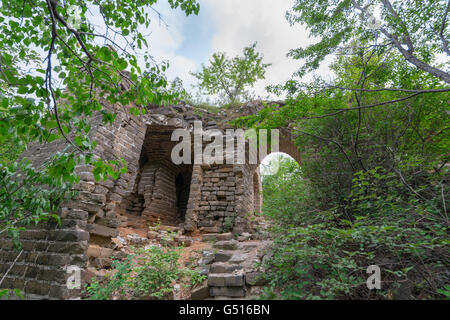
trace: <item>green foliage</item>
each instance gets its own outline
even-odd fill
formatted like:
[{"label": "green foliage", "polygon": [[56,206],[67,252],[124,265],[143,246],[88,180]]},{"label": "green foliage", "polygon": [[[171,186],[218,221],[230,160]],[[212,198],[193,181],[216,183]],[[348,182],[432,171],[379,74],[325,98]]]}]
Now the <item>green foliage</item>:
[{"label": "green foliage", "polygon": [[97,281],[93,281],[91,285],[87,286],[86,291],[90,299],[96,300],[119,299],[171,299],[174,284],[182,282],[185,287],[192,287],[204,281],[205,277],[195,270],[180,266],[179,262],[180,254],[180,248],[153,246],[146,248],[139,248],[133,254],[129,255],[125,261],[121,262],[115,261],[111,275],[106,281],[106,283],[101,284]]},{"label": "green foliage", "polygon": [[58,153],[41,166],[38,170],[34,169],[28,161],[24,160],[8,166],[0,164],[0,179],[2,183],[0,190],[0,234],[4,233],[8,233],[12,238],[16,247],[20,247],[19,236],[19,231],[23,230],[24,226],[45,220],[52,219],[59,221],[59,217],[55,213],[62,202],[69,199],[74,196],[74,192],[69,192],[72,183],[77,181],[77,177],[73,170],[75,165],[74,156],[66,153]]},{"label": "green foliage", "polygon": [[260,79],[264,79],[266,68],[271,65],[262,63],[263,58],[262,54],[256,52],[256,42],[248,47],[244,48],[242,57],[237,56],[231,59],[223,52],[214,53],[207,66],[202,65],[202,71],[197,73],[192,73],[199,81],[198,86],[208,94],[212,95],[219,94],[226,97],[226,102],[231,103],[235,103],[240,101],[244,98],[246,88],[253,86],[256,81]]},{"label": "green foliage", "polygon": [[432,60],[435,55],[441,53],[449,53],[448,45],[449,37],[446,18],[446,8],[449,3],[445,0],[430,0],[418,1],[414,0],[400,1],[393,1],[389,0],[381,1],[346,0],[342,1],[326,0],[317,1],[313,0],[304,1],[296,0],[295,4],[287,14],[288,21],[292,24],[300,23],[306,26],[311,36],[320,37],[320,41],[305,48],[292,49],[288,54],[295,59],[304,59],[305,63],[297,74],[301,76],[307,72],[317,69],[322,61],[330,54],[342,53],[351,48],[364,46],[368,44],[382,52],[393,49],[405,59],[420,69],[439,78],[447,83],[450,83],[450,76],[444,69],[440,70]]},{"label": "green foliage", "polygon": [[193,100],[193,98],[189,92],[185,89],[183,85],[183,81],[178,77],[177,77],[170,83],[170,87],[169,90],[177,95],[179,100],[187,102],[189,102]]},{"label": "green foliage", "polygon": [[177,262],[179,258],[179,251],[175,249],[167,249],[155,246],[152,246],[148,249],[144,249],[138,250],[136,258],[136,265],[133,271],[137,274],[134,275],[129,283],[133,297],[138,298],[148,297],[158,299],[169,298],[173,289],[171,284],[180,277],[182,272]]},{"label": "green foliage", "polygon": [[[91,128],[88,119],[95,113],[101,113],[104,125],[112,123],[116,116],[106,106],[117,104],[130,107],[129,112],[136,116],[147,111],[143,106],[153,103],[162,104],[177,100],[178,94],[169,88],[164,73],[168,65],[154,65],[148,50],[148,43],[141,31],[149,27],[151,18],[151,7],[157,0],[133,1],[67,1],[39,0],[32,3],[2,1],[0,7],[0,197],[0,233],[7,232],[17,235],[18,228],[51,217],[56,211],[60,202],[69,196],[70,183],[76,182],[75,165],[87,164],[93,167],[93,173],[96,179],[116,178],[127,170],[123,159],[104,160],[92,156],[97,142],[91,140],[89,134]],[[33,167],[19,156],[32,143],[46,144],[56,140],[65,140],[67,147],[56,155],[49,154],[42,164],[37,164]],[[195,0],[168,0],[173,9],[178,7],[188,15],[198,13],[199,5]],[[142,57],[145,65],[138,65],[137,54]],[[101,22],[97,21],[96,16],[101,16]]]},{"label": "green foliage", "polygon": [[24,298],[24,297],[21,290],[17,289],[9,290],[11,289],[1,289],[0,292],[0,299],[9,299],[11,296],[11,294],[14,294],[14,296],[18,297],[23,300]]},{"label": "green foliage", "polygon": [[236,213],[234,212],[232,216],[229,216],[225,217],[223,225],[223,232],[228,232],[232,231],[233,228],[235,224],[236,217]]},{"label": "green foliage", "polygon": [[14,163],[22,152],[26,149],[23,145],[15,145],[13,141],[9,140],[7,140],[0,144],[0,163],[6,165],[10,165]]},{"label": "green foliage", "polygon": [[[450,263],[448,232],[448,169],[447,165],[449,141],[446,110],[449,93],[436,91],[426,95],[417,95],[406,99],[403,90],[375,90],[381,87],[433,90],[443,88],[438,79],[409,65],[394,55],[379,54],[364,50],[356,50],[352,55],[337,58],[333,66],[337,78],[328,88],[320,78],[306,85],[292,81],[283,89],[296,88],[288,94],[287,106],[266,108],[258,114],[238,120],[239,125],[266,129],[290,126],[297,137],[296,142],[302,154],[301,169],[295,164],[283,159],[278,174],[263,179],[264,204],[262,212],[272,220],[272,233],[275,237],[273,255],[268,261],[270,285],[265,294],[265,298],[306,299],[393,299],[397,298],[438,299],[445,297],[446,272]],[[382,275],[382,290],[369,291],[366,286],[366,268],[370,265],[380,265]],[[387,106],[358,108],[375,104],[381,101],[397,101]],[[360,91],[335,89],[340,87],[364,89]]]},{"label": "green foliage", "polygon": [[443,295],[444,295],[446,300],[449,300],[450,298],[450,285],[445,285],[443,289],[438,289],[438,292]]},{"label": "green foliage", "polygon": [[[301,299],[384,298],[390,299],[399,297],[403,291],[398,290],[404,282],[411,283],[412,289],[402,298],[438,298],[443,289],[438,289],[445,284],[445,269],[448,264],[448,254],[449,244],[445,220],[441,215],[438,199],[421,203],[411,196],[407,197],[403,186],[394,175],[385,173],[380,167],[366,173],[358,172],[355,176],[347,210],[352,210],[351,221],[344,219],[336,206],[326,210],[317,211],[317,196],[312,183],[302,177],[295,164],[289,164],[289,160],[283,160],[279,173],[264,182],[265,198],[263,211],[272,221],[272,232],[275,236],[272,257],[268,262],[270,285],[264,294],[265,298]],[[371,293],[366,287],[366,268],[370,265],[380,265],[382,272],[382,289]]]},{"label": "green foliage", "polygon": [[130,274],[132,270],[132,260],[134,256],[130,255],[123,261],[114,260],[112,265],[114,272],[107,280],[107,284],[103,285],[98,282],[98,280],[94,280],[90,285],[86,286],[86,292],[91,300],[107,300],[116,297],[122,299],[127,295],[127,289],[126,285],[129,280]]},{"label": "green foliage", "polygon": [[185,276],[190,279],[189,287],[193,288],[202,283],[207,279],[207,275],[203,275],[197,270],[186,268],[185,269]]}]

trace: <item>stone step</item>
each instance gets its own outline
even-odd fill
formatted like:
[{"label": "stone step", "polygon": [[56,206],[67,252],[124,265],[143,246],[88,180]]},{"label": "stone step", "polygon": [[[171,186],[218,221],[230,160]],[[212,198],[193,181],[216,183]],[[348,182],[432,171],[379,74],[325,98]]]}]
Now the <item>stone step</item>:
[{"label": "stone step", "polygon": [[221,301],[224,300],[247,300],[249,299],[245,298],[245,294],[244,296],[233,296],[235,297],[227,296],[216,296],[212,297],[210,296],[203,300],[217,300]]},{"label": "stone step", "polygon": [[232,257],[228,260],[228,262],[233,264],[237,264],[241,263],[245,261],[249,258],[249,255],[246,253],[240,251],[236,251],[238,252],[233,253]]},{"label": "stone step", "polygon": [[226,262],[230,260],[234,253],[234,251],[226,250],[218,250],[215,254],[214,262]]},{"label": "stone step", "polygon": [[217,241],[217,233],[207,233],[202,235],[202,241],[205,242],[213,242]]},{"label": "stone step", "polygon": [[224,241],[228,241],[233,239],[233,234],[231,233],[208,233],[202,235],[202,241],[207,242]]},{"label": "stone step", "polygon": [[214,262],[210,267],[210,272],[213,273],[233,273],[234,271],[238,271],[243,269],[242,268],[240,265],[236,264],[232,264],[224,262]]},{"label": "stone step", "polygon": [[213,287],[243,287],[245,283],[244,280],[244,275],[242,271],[236,271],[236,272],[229,274],[231,273],[210,273],[208,276],[208,286]]},{"label": "stone step", "polygon": [[223,241],[219,241],[214,244],[214,248],[225,250],[237,250],[239,242],[235,240],[227,240]]},{"label": "stone step", "polygon": [[244,288],[242,287],[210,287],[210,296],[215,297],[221,296],[222,297],[232,297],[236,298],[241,297],[245,297],[246,292]]},{"label": "stone step", "polygon": [[208,298],[210,294],[210,290],[206,282],[202,284],[191,290],[191,299],[194,300],[202,300]]}]

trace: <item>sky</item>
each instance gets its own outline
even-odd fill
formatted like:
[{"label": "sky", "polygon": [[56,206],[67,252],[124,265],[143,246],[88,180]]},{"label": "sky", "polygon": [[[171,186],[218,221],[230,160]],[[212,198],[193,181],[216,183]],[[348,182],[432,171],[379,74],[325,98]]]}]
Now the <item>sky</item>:
[{"label": "sky", "polygon": [[[264,62],[273,64],[267,69],[265,79],[257,82],[254,88],[256,95],[262,98],[266,98],[265,87],[271,84],[280,84],[289,79],[300,66],[301,62],[286,57],[288,50],[313,43],[318,40],[309,38],[307,30],[301,25],[291,26],[285,18],[285,13],[293,4],[294,0],[199,0],[200,6],[199,14],[186,17],[182,10],[172,10],[166,1],[160,1],[154,7],[162,16],[165,23],[159,21],[156,15],[152,22],[150,35],[148,36],[150,51],[156,61],[169,61],[170,67],[167,74],[170,81],[179,76],[183,81],[185,88],[190,89],[197,80],[189,72],[201,71],[201,64],[206,64],[214,52],[224,52],[231,57],[241,54],[244,47],[257,41],[257,50],[264,55]],[[328,67],[324,66],[317,72],[322,75],[327,75]]]}]

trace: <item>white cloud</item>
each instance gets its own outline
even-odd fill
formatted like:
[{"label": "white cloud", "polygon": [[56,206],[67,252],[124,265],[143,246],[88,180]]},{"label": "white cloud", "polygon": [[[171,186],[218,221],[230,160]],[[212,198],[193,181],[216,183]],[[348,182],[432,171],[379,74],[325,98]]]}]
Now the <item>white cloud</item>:
[{"label": "white cloud", "polygon": [[151,33],[147,34],[147,40],[149,44],[149,52],[157,62],[168,61],[170,66],[166,73],[169,80],[173,80],[177,76],[183,79],[188,79],[190,71],[195,70],[196,66],[196,62],[178,54],[177,51],[187,35],[183,33],[183,25],[186,20],[185,15],[181,10],[175,10],[170,8],[167,2],[159,2],[155,8],[161,15],[163,20],[160,20],[157,14],[153,10],[152,13],[153,19],[149,28]]},{"label": "white cloud", "polygon": [[[288,80],[301,65],[301,61],[297,61],[287,57],[286,55],[290,49],[307,46],[315,41],[309,37],[307,30],[301,25],[291,26],[285,18],[285,14],[293,4],[293,0],[199,0],[202,15],[208,15],[210,19],[204,20],[216,24],[210,26],[211,30],[216,30],[211,39],[205,39],[205,42],[212,41],[211,51],[205,54],[210,57],[213,52],[222,51],[232,57],[241,54],[244,47],[258,41],[257,50],[264,54],[264,62],[272,64],[267,70],[265,79],[257,82],[254,88],[256,94],[264,98],[266,96],[265,87],[271,84],[280,84]],[[185,25],[188,19],[199,19],[194,14],[188,17],[180,10],[172,10],[166,2],[158,2],[156,8],[162,15],[168,27],[158,21],[156,14],[150,27],[152,33],[148,36],[150,51],[156,61],[168,60],[171,64],[167,74],[170,81],[177,76],[182,79],[186,88],[190,88],[195,83],[195,79],[188,72],[199,71],[202,63],[207,63],[207,61],[195,61],[183,56],[179,50],[184,40],[188,42],[191,36]],[[330,71],[324,65],[318,74],[323,75]],[[199,43],[199,50],[205,49]]]}]

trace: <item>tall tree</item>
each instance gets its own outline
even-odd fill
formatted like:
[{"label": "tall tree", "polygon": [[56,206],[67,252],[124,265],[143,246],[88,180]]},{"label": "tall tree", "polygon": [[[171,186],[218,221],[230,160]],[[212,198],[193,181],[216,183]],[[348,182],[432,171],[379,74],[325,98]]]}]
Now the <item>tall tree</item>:
[{"label": "tall tree", "polygon": [[432,61],[433,57],[430,52],[434,54],[442,53],[450,56],[449,46],[448,17],[450,6],[450,0],[404,0],[400,1],[384,0],[379,1],[347,0],[338,1],[330,0],[322,0],[318,1],[310,0],[296,0],[294,6],[287,16],[291,24],[302,23],[306,25],[311,35],[321,37],[319,42],[310,46],[291,50],[289,55],[297,59],[306,59],[306,63],[301,69],[299,74],[316,69],[327,55],[348,49],[355,39],[365,40],[370,47],[385,51],[394,49],[402,55],[409,63],[449,84],[450,80],[450,74],[445,70]]},{"label": "tall tree", "polygon": [[191,74],[199,80],[198,86],[207,93],[211,95],[220,94],[225,94],[229,103],[240,101],[245,93],[246,88],[253,86],[259,78],[264,80],[266,68],[271,65],[262,63],[263,58],[262,54],[256,52],[256,42],[243,49],[243,56],[237,56],[231,59],[223,52],[214,53],[209,62],[209,66],[202,65],[202,71]]}]

